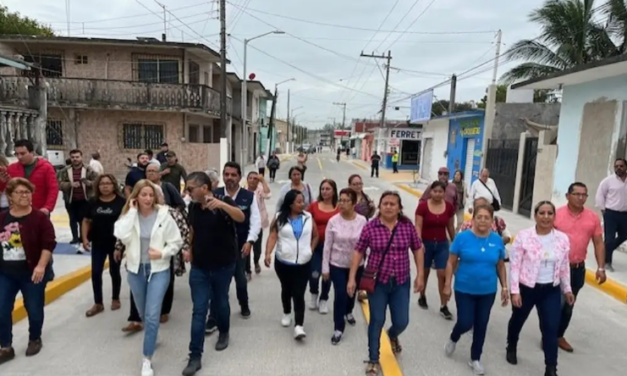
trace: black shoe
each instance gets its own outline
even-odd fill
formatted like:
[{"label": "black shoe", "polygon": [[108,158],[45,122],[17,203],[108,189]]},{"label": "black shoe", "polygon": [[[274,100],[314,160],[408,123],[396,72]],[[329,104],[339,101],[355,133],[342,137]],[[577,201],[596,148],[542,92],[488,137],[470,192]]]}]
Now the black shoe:
[{"label": "black shoe", "polygon": [[245,305],[241,307],[241,314],[242,318],[246,319],[250,318],[251,314],[251,311],[248,305]]},{"label": "black shoe", "polygon": [[507,347],[506,352],[506,359],[509,364],[513,365],[517,365],[517,352],[516,348],[513,348]]},{"label": "black shoe", "polygon": [[447,320],[452,320],[453,318],[453,316],[446,305],[440,308],[440,314]]},{"label": "black shoe", "polygon": [[26,351],[25,355],[28,357],[37,355],[41,350],[43,346],[42,340],[40,339],[33,341],[29,341]]},{"label": "black shoe", "polygon": [[348,313],[350,314],[345,315],[345,319],[348,323],[348,324],[352,326],[356,325],[356,320],[352,313]]},{"label": "black shoe", "polygon": [[72,239],[69,244],[73,245],[78,244],[80,244],[81,243],[79,239]]},{"label": "black shoe", "polygon": [[331,339],[331,343],[334,345],[338,345],[341,342],[342,338],[342,333],[338,331],[336,331],[333,335]]},{"label": "black shoe", "polygon": [[213,333],[218,329],[216,320],[210,317],[207,321],[205,329],[205,334],[208,335],[209,335]]},{"label": "black shoe", "polygon": [[228,347],[229,343],[229,334],[227,333],[220,333],[217,341],[215,346],[215,350],[217,351],[221,351],[225,350]]},{"label": "black shoe", "polygon": [[418,300],[418,306],[423,309],[428,309],[428,306],[427,301],[425,296],[420,296]]},{"label": "black shoe", "polygon": [[0,364],[2,364],[14,359],[15,357],[15,352],[13,348],[12,347],[10,348],[4,348],[0,349]]},{"label": "black shoe", "polygon": [[192,376],[196,374],[202,367],[201,361],[200,358],[190,358],[187,365],[184,369],[182,373],[183,376]]},{"label": "black shoe", "polygon": [[557,376],[557,371],[556,366],[546,366],[545,371],[545,376]]}]

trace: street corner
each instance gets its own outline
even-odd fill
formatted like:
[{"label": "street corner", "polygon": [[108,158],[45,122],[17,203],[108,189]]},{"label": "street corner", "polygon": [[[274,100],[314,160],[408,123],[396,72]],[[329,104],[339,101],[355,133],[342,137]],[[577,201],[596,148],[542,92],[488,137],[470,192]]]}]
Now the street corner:
[{"label": "street corner", "polygon": [[351,163],[355,166],[361,169],[365,170],[369,170],[369,167],[363,161],[359,160],[350,160]]},{"label": "street corner", "polygon": [[396,183],[395,186],[419,198],[423,195],[423,191],[416,188],[411,185],[413,184],[407,183]]},{"label": "street corner", "polygon": [[394,173],[388,170],[381,170],[381,178],[389,182],[396,183],[402,183],[411,184],[419,179],[418,172],[409,170],[399,171],[398,173]]},{"label": "street corner", "polygon": [[[64,295],[73,290],[91,278],[91,266],[86,266],[62,276],[48,283],[45,293],[45,306],[55,301]],[[12,320],[14,324],[28,317],[22,297],[21,299],[16,300],[12,314]],[[108,268],[108,260],[105,264],[105,268]]]},{"label": "street corner", "polygon": [[606,282],[602,284],[599,284],[596,279],[596,272],[587,268],[586,273],[586,283],[595,288],[616,299],[622,303],[627,305],[627,287],[616,281],[610,278],[607,278]]}]

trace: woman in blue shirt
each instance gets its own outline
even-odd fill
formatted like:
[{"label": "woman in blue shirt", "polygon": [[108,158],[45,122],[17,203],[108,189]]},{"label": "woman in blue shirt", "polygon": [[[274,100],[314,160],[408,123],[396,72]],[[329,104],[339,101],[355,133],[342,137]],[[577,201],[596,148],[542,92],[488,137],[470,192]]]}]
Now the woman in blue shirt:
[{"label": "woman in blue shirt", "polygon": [[505,256],[505,248],[501,238],[498,234],[491,231],[494,212],[491,205],[480,205],[475,207],[473,213],[472,228],[457,235],[450,247],[450,253],[446,270],[446,279],[443,294],[450,299],[451,293],[451,280],[455,270],[455,298],[457,309],[457,321],[445,346],[446,355],[451,356],[455,350],[456,344],[462,335],[473,329],[473,338],[469,365],[476,375],[484,375],[485,371],[480,361],[487,330],[491,309],[494,303],[497,290],[497,276],[500,281],[501,287],[501,299],[503,307],[508,304],[509,297],[504,260]]}]

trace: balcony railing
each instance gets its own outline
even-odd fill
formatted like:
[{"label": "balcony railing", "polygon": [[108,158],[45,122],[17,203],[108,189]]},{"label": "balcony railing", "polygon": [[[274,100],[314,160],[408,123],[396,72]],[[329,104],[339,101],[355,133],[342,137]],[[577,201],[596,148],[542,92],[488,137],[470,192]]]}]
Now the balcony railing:
[{"label": "balcony railing", "polygon": [[[45,81],[48,86],[48,100],[50,104],[65,107],[88,107],[124,109],[185,110],[202,112],[219,115],[220,111],[220,93],[212,88],[205,85],[150,83],[129,81],[71,78],[46,78]],[[28,87],[32,83],[27,77],[15,76],[2,76],[0,80],[0,103],[8,103],[26,106],[29,98]],[[231,114],[231,100],[227,98],[227,113]]]}]

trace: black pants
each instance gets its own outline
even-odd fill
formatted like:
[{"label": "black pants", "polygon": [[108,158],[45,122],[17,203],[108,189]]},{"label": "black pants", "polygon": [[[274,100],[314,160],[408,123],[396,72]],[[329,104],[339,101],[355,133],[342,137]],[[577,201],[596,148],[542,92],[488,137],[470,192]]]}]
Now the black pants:
[{"label": "black pants", "polygon": [[374,177],[376,173],[376,177],[379,177],[379,166],[377,165],[372,165],[371,168],[371,177]]},{"label": "black pants", "polygon": [[560,287],[550,284],[537,284],[532,288],[520,284],[520,294],[523,305],[519,308],[513,307],[512,314],[508,324],[508,329],[507,340],[508,348],[516,349],[520,333],[529,315],[534,307],[536,307],[540,323],[540,327],[542,334],[542,345],[544,353],[546,366],[557,366],[558,352],[558,334],[561,317],[561,305],[562,295]]},{"label": "black pants", "polygon": [[270,178],[274,180],[276,176],[276,173],[277,169],[275,168],[269,168]]},{"label": "black pants", "polygon": [[[161,315],[169,315],[171,311],[173,303],[174,288],[175,274],[173,270],[173,260],[171,260],[170,267],[170,282],[167,290],[162,304]],[[132,292],[131,291],[130,298],[130,314],[127,321],[132,322],[142,322],[142,320],[137,309]]]},{"label": "black pants", "polygon": [[627,212],[622,212],[606,209],[603,215],[604,223],[604,234],[606,258],[605,257],[606,264],[612,264],[614,250],[618,248],[621,244],[627,240]]},{"label": "black pants", "polygon": [[289,265],[276,260],[274,263],[276,273],[280,281],[281,287],[281,298],[284,314],[291,314],[293,301],[294,311],[295,326],[301,326],[304,324],[305,308],[305,294],[309,278],[311,268],[310,263],[302,265]]},{"label": "black pants", "polygon": [[82,223],[85,213],[87,204],[87,200],[74,200],[66,204],[66,209],[68,213],[71,232],[74,240],[81,240],[82,236]]},{"label": "black pants", "polygon": [[[586,268],[584,262],[579,264],[571,264],[571,286],[573,294],[574,294],[576,298],[578,294],[585,284]],[[562,303],[562,308],[560,324],[558,334],[558,338],[563,338],[573,315],[574,305],[570,305],[564,301]]]},{"label": "black pants", "polygon": [[393,172],[393,173],[397,173],[399,172],[398,169],[398,162],[392,162]]},{"label": "black pants", "polygon": [[251,274],[252,272],[251,257],[253,257],[254,265],[258,265],[260,260],[262,247],[263,235],[263,230],[261,230],[258,237],[257,241],[254,243],[253,247],[252,256],[250,253],[246,259],[246,273],[247,273]]},{"label": "black pants", "polygon": [[261,176],[265,175],[265,167],[259,167],[258,170],[259,174],[263,175]]},{"label": "black pants", "polygon": [[94,299],[94,303],[101,305],[103,304],[103,294],[102,290],[103,280],[102,276],[105,262],[108,257],[109,263],[109,270],[112,282],[112,300],[120,300],[121,282],[120,263],[115,261],[113,256],[115,244],[107,245],[100,245],[92,244],[91,257],[91,267],[92,265],[91,276]]}]

